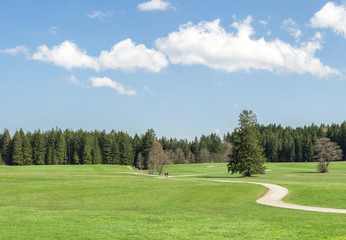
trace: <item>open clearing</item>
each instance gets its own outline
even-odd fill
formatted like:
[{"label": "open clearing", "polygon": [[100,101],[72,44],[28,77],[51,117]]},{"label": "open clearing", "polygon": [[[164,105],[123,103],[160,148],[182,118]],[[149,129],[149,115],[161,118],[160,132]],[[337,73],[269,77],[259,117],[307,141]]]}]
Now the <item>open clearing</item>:
[{"label": "open clearing", "polygon": [[322,207],[346,209],[346,162],[332,163],[331,173],[321,174],[315,172],[316,163],[278,163],[268,164],[268,168],[272,170],[264,175],[252,178],[242,178],[227,173],[226,164],[213,164],[175,165],[167,166],[166,171],[186,181],[172,181],[164,178],[160,179],[119,172],[136,172],[125,166],[97,165],[79,166],[48,166],[0,167],[0,239],[7,239],[346,239],[346,214],[312,212],[278,208],[257,204],[256,200],[265,194],[266,188],[259,185],[236,183],[222,183],[208,180],[262,182],[282,185],[290,191],[284,201],[293,204]]}]

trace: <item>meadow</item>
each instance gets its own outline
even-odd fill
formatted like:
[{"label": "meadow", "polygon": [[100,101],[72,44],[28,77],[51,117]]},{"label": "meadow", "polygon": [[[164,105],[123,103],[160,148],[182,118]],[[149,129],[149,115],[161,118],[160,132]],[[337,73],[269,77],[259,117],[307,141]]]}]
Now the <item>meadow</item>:
[{"label": "meadow", "polygon": [[346,208],[346,162],[333,162],[329,174],[316,173],[316,163],[267,163],[268,172],[264,175],[247,178],[229,174],[224,163],[173,165],[166,166],[165,171],[175,178],[160,178],[130,173],[144,173],[125,166],[106,165],[0,166],[0,239],[346,239],[346,214],[324,213],[285,209],[261,205],[254,202],[266,192],[266,187],[243,183],[223,183],[209,181],[215,179],[264,182],[278,184],[287,188],[291,191],[284,201],[295,204],[339,208]]}]

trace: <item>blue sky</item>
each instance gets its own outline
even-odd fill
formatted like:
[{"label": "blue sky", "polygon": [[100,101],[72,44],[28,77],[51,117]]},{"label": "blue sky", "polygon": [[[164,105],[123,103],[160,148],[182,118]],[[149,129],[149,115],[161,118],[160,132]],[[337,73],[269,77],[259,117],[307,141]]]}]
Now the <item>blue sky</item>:
[{"label": "blue sky", "polygon": [[262,124],[274,123],[293,127],[324,123],[340,123],[346,120],[346,89],[344,56],[346,51],[346,6],[344,1],[331,2],[314,0],[298,1],[253,0],[235,1],[221,0],[211,1],[191,0],[85,1],[10,1],[0,0],[0,128],[7,128],[12,132],[20,128],[31,131],[37,129],[46,130],[54,127],[90,130],[123,130],[132,135],[154,128],[158,136],[194,139],[194,137],[215,132],[222,135],[237,126],[239,113],[244,109],[252,109]]}]

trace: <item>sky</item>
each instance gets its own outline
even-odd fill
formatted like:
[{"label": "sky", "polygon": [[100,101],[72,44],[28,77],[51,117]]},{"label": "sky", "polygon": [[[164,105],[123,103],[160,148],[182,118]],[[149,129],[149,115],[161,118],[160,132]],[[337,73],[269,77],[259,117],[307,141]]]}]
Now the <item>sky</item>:
[{"label": "sky", "polygon": [[231,1],[227,0],[125,0],[74,1],[64,0],[54,1],[36,0],[32,1],[0,0],[0,129],[9,129],[11,133],[20,128],[26,131],[47,130],[57,127],[62,129],[105,130],[125,131],[131,135],[144,133],[152,127],[158,136],[193,139],[204,134],[216,133],[221,136],[237,127],[239,115],[244,109],[251,110],[257,115],[258,123],[266,125],[273,123],[294,127],[315,124],[341,123],[346,120],[346,1],[331,2],[317,0],[291,1],[265,0],[261,1],[253,0]]}]

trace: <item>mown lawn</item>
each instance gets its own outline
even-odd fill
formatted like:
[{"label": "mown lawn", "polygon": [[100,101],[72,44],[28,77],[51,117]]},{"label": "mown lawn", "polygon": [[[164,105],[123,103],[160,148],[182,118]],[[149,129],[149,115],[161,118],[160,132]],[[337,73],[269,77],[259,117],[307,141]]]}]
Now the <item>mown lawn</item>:
[{"label": "mown lawn", "polygon": [[[122,173],[134,171],[125,166],[98,165],[78,166],[48,166],[0,167],[0,239],[346,239],[346,214],[322,213],[283,209],[256,204],[255,200],[267,191],[264,187],[250,184],[210,182],[211,179],[223,179],[267,182],[279,184],[288,188],[292,192],[284,201],[302,204],[342,208],[346,208],[346,162],[332,163],[331,173],[325,174],[315,173],[315,163],[284,163],[268,164],[268,169],[273,170],[264,175],[251,178],[241,178],[237,175],[227,174],[226,164],[210,164],[176,165],[167,166],[166,171],[173,175],[182,177],[168,179]],[[180,176],[200,174],[196,176]]]}]

